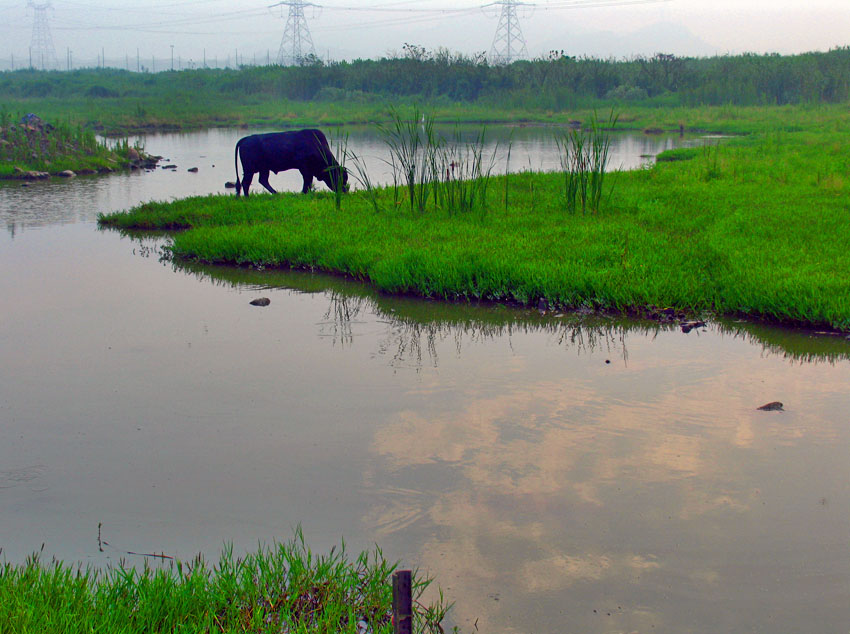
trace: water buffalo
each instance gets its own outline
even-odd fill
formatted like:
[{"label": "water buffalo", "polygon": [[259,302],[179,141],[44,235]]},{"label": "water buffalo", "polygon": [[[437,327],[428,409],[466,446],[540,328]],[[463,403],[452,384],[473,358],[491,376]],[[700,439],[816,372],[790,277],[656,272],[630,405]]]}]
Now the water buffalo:
[{"label": "water buffalo", "polygon": [[[244,137],[237,142],[235,152],[236,180],[236,196],[243,192],[247,198],[254,173],[260,173],[259,181],[270,193],[277,193],[269,183],[269,174],[298,168],[303,178],[303,194],[308,192],[315,177],[324,182],[335,192],[341,187],[343,192],[348,190],[348,175],[344,167],[340,166],[330,149],[325,135],[318,129],[303,130],[261,134]],[[239,181],[238,162],[240,155],[243,169],[243,180]]]}]

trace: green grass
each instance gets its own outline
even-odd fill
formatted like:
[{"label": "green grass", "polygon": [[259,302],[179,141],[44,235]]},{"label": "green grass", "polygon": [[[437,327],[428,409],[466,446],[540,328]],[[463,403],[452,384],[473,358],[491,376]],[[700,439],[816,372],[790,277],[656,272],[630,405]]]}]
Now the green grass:
[{"label": "green grass", "polygon": [[116,144],[109,144],[96,138],[92,131],[60,120],[54,126],[52,121],[44,121],[42,125],[25,125],[20,122],[20,117],[14,117],[7,111],[0,109],[0,178],[16,177],[16,170],[46,172],[54,174],[67,170],[97,172],[128,168],[130,163],[130,145],[126,140]]},{"label": "green grass", "polygon": [[774,321],[850,330],[850,190],[850,118],[846,111],[822,120],[809,119],[808,130],[797,132],[766,131],[719,145],[707,144],[686,161],[661,163],[650,169],[616,174],[599,213],[582,215],[564,212],[564,175],[525,173],[510,175],[510,205],[503,204],[509,189],[505,177],[493,178],[482,213],[456,213],[433,198],[425,213],[413,213],[392,188],[349,194],[337,211],[329,194],[258,196],[245,200],[219,196],[149,204],[127,212],[100,218],[102,224],[127,229],[192,228],[174,235],[173,256],[205,262],[304,267],[342,273],[368,281],[383,291],[449,299],[481,299],[534,305],[541,297],[563,308],[587,307],[627,312],[649,306],[673,307],[700,313],[750,316]]},{"label": "green grass", "polygon": [[[379,550],[349,560],[343,548],[322,556],[312,553],[299,533],[291,542],[277,544],[241,558],[234,557],[230,549],[226,549],[215,566],[208,566],[200,557],[189,563],[176,562],[168,568],[112,568],[105,570],[68,566],[58,562],[42,562],[37,554],[20,566],[7,563],[0,566],[0,631],[68,634],[102,632],[131,634],[244,632],[357,633],[359,621],[366,621],[374,634],[391,633],[392,600],[391,577],[394,567],[384,560]],[[418,632],[443,632],[439,625],[448,609],[440,593],[438,603],[426,607],[415,601],[414,629]],[[420,597],[431,581],[414,578],[414,598]]]}]

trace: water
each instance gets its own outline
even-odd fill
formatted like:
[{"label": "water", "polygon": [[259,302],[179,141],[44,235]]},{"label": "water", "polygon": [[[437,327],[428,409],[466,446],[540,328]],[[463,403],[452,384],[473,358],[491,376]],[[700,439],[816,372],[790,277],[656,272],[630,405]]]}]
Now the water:
[{"label": "water", "polygon": [[[158,258],[162,238],[129,238],[95,227],[96,214],[139,202],[220,191],[233,174],[230,158],[239,130],[148,137],[147,148],[179,165],[178,170],[0,187],[0,271],[0,542],[5,560],[19,562],[39,548],[70,562],[142,564],[130,551],[190,558],[200,551],[214,558],[226,541],[238,552],[290,536],[300,524],[312,548],[324,552],[344,538],[353,552],[379,544],[387,556],[433,574],[455,605],[451,619],[464,631],[498,632],[801,631],[844,632],[850,622],[850,431],[847,419],[850,345],[845,339],[725,321],[685,334],[679,328],[601,318],[585,320],[491,306],[461,306],[385,296],[343,279],[300,273],[175,266]],[[521,133],[530,147],[546,148],[545,131],[524,128],[514,134],[513,166]],[[676,139],[634,139],[640,154],[653,153],[643,143],[670,145]],[[785,412],[758,412],[755,407],[776,399],[785,402]],[[544,150],[529,154],[531,163],[552,161]],[[248,305],[260,295],[272,299],[268,309]],[[350,146],[381,149],[351,135]]]}]

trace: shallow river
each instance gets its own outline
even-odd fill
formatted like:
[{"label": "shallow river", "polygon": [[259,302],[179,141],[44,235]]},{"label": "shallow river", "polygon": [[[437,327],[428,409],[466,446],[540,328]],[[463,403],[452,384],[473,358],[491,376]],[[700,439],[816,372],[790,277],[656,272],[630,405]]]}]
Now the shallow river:
[{"label": "shallow river", "polygon": [[[848,632],[850,612],[850,343],[843,338],[729,322],[694,331],[607,319],[589,320],[488,306],[471,307],[384,296],[342,279],[300,273],[181,267],[159,261],[161,239],[125,237],[96,229],[96,214],[144,201],[220,191],[233,176],[232,150],[237,129],[149,137],[146,149],[171,159],[179,169],[0,187],[0,349],[0,546],[4,560],[18,562],[39,548],[68,562],[101,565],[144,560],[127,552],[215,556],[228,541],[238,553],[290,537],[300,525],[312,549],[324,552],[344,539],[351,552],[379,545],[387,557],[431,573],[455,605],[451,620],[465,632],[781,632]],[[556,166],[547,130],[525,127],[514,132],[511,165],[516,169]],[[615,161],[630,167],[679,139],[630,137],[618,145]],[[348,145],[380,165],[381,147],[363,132],[353,131]],[[291,190],[300,187],[298,175],[271,181]],[[784,412],[756,411],[759,404],[784,401]],[[251,307],[250,299],[270,297],[268,308]]]}]

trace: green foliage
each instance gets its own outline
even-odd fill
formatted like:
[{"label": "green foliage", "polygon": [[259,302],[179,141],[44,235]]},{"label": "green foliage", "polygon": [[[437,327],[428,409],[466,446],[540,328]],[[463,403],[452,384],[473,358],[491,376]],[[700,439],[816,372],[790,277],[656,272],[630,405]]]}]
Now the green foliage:
[{"label": "green foliage", "polygon": [[[352,633],[360,631],[362,621],[376,634],[392,633],[391,576],[395,567],[384,560],[379,549],[349,560],[344,548],[322,555],[312,554],[299,532],[291,542],[278,543],[242,558],[235,558],[230,548],[225,549],[216,565],[211,567],[200,557],[189,563],[176,562],[167,568],[112,568],[105,570],[68,566],[56,561],[45,563],[36,554],[20,566],[4,563],[0,569],[0,630],[11,632],[40,632],[46,634],[68,634],[96,632],[153,633],[179,632],[194,633],[257,632]],[[449,607],[441,600],[428,606],[415,601],[414,630],[420,633],[442,632],[441,623]],[[419,579],[414,581],[414,597],[419,600],[431,581]]]},{"label": "green foliage", "polygon": [[113,132],[161,127],[196,127],[204,125],[319,124],[372,121],[385,112],[385,103],[429,103],[429,110],[452,110],[447,120],[487,120],[516,117],[518,113],[537,118],[567,111],[639,105],[651,109],[708,106],[741,106],[839,104],[850,100],[850,46],[825,52],[794,55],[729,55],[706,58],[687,58],[664,54],[623,60],[571,57],[556,51],[537,59],[505,65],[489,65],[483,55],[468,56],[441,49],[433,51],[408,43],[401,54],[392,54],[380,60],[361,60],[324,63],[315,58],[309,65],[289,67],[271,66],[220,70],[208,69],[150,74],[111,69],[91,69],[66,72],[22,70],[0,73],[0,103],[16,110],[37,111],[45,117],[68,116],[84,124],[107,125]]},{"label": "green foliage", "polygon": [[[545,297],[552,306],[626,310],[650,305],[846,328],[850,327],[850,251],[846,248],[850,235],[848,156],[850,152],[850,118],[845,111],[780,111],[766,116],[809,121],[804,132],[777,132],[771,128],[749,137],[695,149],[694,160],[660,163],[650,169],[621,173],[603,214],[564,214],[564,174],[511,173],[510,204],[503,204],[508,176],[494,177],[475,215],[431,203],[428,213],[412,213],[399,194],[406,184],[350,193],[342,210],[335,210],[330,193],[278,197],[260,196],[246,200],[221,195],[148,205],[100,219],[103,224],[122,228],[193,227],[174,236],[173,255],[206,262],[319,268],[367,279],[381,290],[449,299],[485,299],[529,304]],[[756,116],[730,109],[726,115]],[[715,111],[695,116],[726,116]]]}]

